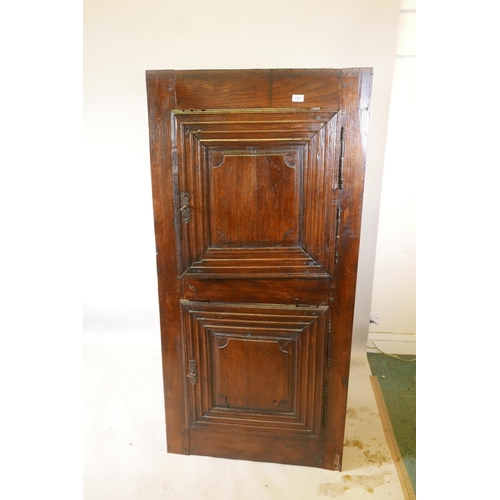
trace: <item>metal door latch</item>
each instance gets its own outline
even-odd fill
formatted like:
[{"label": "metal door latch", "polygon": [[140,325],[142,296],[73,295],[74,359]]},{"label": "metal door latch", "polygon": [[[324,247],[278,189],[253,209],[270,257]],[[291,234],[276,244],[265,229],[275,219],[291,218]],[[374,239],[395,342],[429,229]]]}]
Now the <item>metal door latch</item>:
[{"label": "metal door latch", "polygon": [[194,385],[196,384],[198,379],[197,368],[196,360],[192,359],[190,360],[189,361],[189,372],[187,376],[191,384]]},{"label": "metal door latch", "polygon": [[190,222],[191,218],[191,207],[189,203],[189,193],[185,192],[184,192],[180,194],[180,199],[181,205],[180,210],[182,217],[183,222],[186,223]]}]

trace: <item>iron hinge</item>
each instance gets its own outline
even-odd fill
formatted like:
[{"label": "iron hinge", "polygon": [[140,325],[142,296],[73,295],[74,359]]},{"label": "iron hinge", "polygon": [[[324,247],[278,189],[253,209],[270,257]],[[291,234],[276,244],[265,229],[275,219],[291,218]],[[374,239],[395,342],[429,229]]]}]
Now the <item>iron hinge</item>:
[{"label": "iron hinge", "polygon": [[323,393],[323,398],[324,396],[323,403],[323,410],[322,419],[323,427],[325,427],[327,423],[327,416],[328,396],[328,382],[324,382]]},{"label": "iron hinge", "polygon": [[342,208],[339,200],[338,204],[336,216],[336,224],[335,245],[335,264],[339,263],[338,262],[339,256],[340,247],[339,249],[340,237],[340,230],[341,218]]},{"label": "iron hinge", "polygon": [[345,138],[344,129],[342,126],[340,134],[340,152],[339,167],[339,171],[338,186],[339,190],[343,190],[344,176],[344,162],[345,142]]},{"label": "iron hinge", "polygon": [[331,321],[332,320],[328,319],[327,332],[327,367],[330,368],[331,366],[331,346],[332,338],[331,340],[332,332],[331,325]]}]

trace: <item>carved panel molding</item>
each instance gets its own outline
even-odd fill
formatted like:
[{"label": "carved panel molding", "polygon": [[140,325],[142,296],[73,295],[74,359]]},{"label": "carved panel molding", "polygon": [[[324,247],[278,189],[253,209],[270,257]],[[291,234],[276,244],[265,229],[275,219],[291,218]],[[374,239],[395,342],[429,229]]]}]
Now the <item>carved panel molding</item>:
[{"label": "carved panel molding", "polygon": [[[340,241],[335,238],[338,180],[332,168],[324,168],[325,162],[336,164],[338,136],[336,110],[270,110],[248,109],[235,113],[231,110],[172,111],[172,129],[177,146],[173,159],[174,185],[178,194],[176,234],[179,251],[179,274],[201,278],[228,278],[297,276],[315,278],[333,276],[335,250],[330,243]],[[189,198],[189,208],[181,199],[181,193]],[[263,253],[267,255],[265,262],[261,261]],[[239,190],[226,187],[237,185]],[[246,246],[251,241],[252,249]]]},{"label": "carved panel molding", "polygon": [[[185,359],[196,360],[198,380],[196,384],[187,384],[191,401],[190,425],[194,427],[214,427],[222,430],[233,426],[262,433],[282,433],[298,435],[317,435],[321,422],[320,407],[317,402],[322,393],[322,381],[317,375],[325,360],[325,313],[329,308],[320,306],[316,308],[277,305],[221,304],[182,301]],[[192,368],[187,366],[186,371],[188,380]]]}]

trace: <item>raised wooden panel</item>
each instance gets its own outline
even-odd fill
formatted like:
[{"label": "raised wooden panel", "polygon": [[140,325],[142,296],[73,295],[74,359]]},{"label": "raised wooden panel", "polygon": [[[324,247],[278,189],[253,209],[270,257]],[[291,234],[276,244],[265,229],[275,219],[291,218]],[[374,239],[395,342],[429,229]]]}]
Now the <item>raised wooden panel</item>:
[{"label": "raised wooden panel", "polygon": [[[295,376],[296,361],[295,356],[297,337],[287,338],[273,337],[269,335],[233,334],[225,334],[212,334],[213,372],[213,392],[216,406],[246,410],[290,411],[294,408]],[[259,366],[258,371],[253,366]]]},{"label": "raised wooden panel", "polygon": [[182,301],[185,352],[186,380],[193,378],[189,376],[193,361],[196,367],[196,383],[187,383],[190,395],[190,426],[220,429],[234,427],[261,433],[282,433],[317,436],[321,422],[322,384],[321,372],[325,359],[326,323],[325,318],[328,308],[324,306],[314,307],[253,304],[211,303]]},{"label": "raised wooden panel", "polygon": [[175,110],[172,114],[176,145],[174,181],[178,191],[175,207],[177,214],[177,243],[179,250],[179,273],[187,277],[209,278],[269,278],[283,276],[313,278],[329,278],[334,272],[338,225],[337,217],[339,181],[339,149],[337,145],[340,135],[336,110],[291,108],[287,109],[259,109],[227,110]]},{"label": "raised wooden panel", "polygon": [[[300,179],[296,173],[301,171],[293,163],[288,164],[283,154],[277,153],[255,155],[242,153],[224,154],[222,162],[215,167],[210,168],[210,232],[212,244],[236,244],[241,245],[258,243],[267,245],[280,243],[297,245],[299,238],[298,232],[300,219],[299,198]],[[228,186],[237,186],[237,189],[228,189]],[[288,156],[299,156],[288,153]]]}]

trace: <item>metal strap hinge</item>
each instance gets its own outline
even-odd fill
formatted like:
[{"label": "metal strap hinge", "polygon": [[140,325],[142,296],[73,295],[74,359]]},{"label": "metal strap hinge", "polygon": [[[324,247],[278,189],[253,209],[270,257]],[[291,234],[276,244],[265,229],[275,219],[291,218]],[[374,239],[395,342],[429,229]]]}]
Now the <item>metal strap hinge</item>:
[{"label": "metal strap hinge", "polygon": [[343,189],[344,177],[344,162],[345,142],[345,138],[344,129],[342,126],[340,136],[340,151],[339,168],[339,172],[338,187],[341,191]]},{"label": "metal strap hinge", "polygon": [[323,410],[322,419],[323,427],[325,427],[327,423],[327,417],[328,397],[328,382],[324,382],[323,393],[323,398],[324,396],[323,403]]},{"label": "metal strap hinge", "polygon": [[340,236],[340,228],[341,218],[342,208],[339,201],[338,203],[336,217],[336,225],[335,246],[335,264],[339,263],[338,262],[340,248],[339,250]]},{"label": "metal strap hinge", "polygon": [[331,344],[332,340],[331,338],[332,334],[331,325],[331,321],[332,320],[328,319],[327,334],[327,367],[330,368],[331,366]]}]

